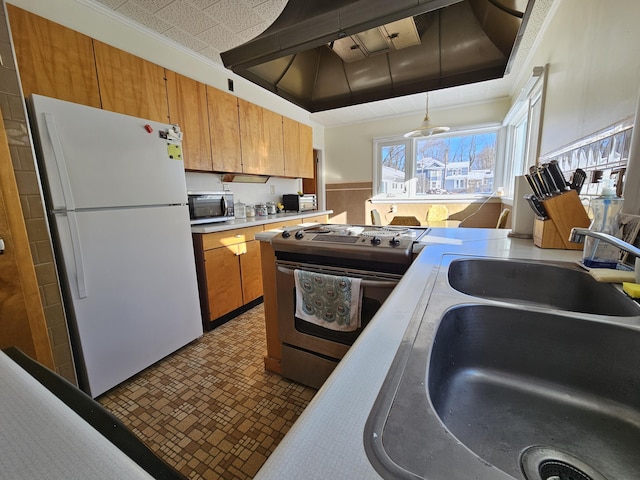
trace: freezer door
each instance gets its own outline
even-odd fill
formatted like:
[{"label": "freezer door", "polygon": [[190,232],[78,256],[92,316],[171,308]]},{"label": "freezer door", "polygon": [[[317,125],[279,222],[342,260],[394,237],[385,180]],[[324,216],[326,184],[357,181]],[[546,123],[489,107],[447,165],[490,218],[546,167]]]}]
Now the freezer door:
[{"label": "freezer door", "polygon": [[148,205],[178,204],[186,202],[186,184],[180,144],[160,137],[172,126],[160,123],[37,95],[31,95],[32,122],[37,133],[40,164],[44,164],[45,178],[52,202],[50,208],[57,210]]},{"label": "freezer door", "polygon": [[72,330],[77,331],[74,340],[80,348],[82,358],[77,359],[84,368],[88,382],[88,393],[94,398],[202,335],[202,329],[193,249],[186,206],[129,209],[62,213],[54,216],[59,248],[64,266],[66,307],[71,311]]}]

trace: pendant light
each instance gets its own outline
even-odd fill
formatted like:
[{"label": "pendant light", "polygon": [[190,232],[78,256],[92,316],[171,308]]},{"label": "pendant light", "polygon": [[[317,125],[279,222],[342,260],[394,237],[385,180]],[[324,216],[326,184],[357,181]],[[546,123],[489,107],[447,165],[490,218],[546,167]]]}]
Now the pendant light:
[{"label": "pendant light", "polygon": [[426,96],[426,110],[424,119],[420,127],[403,135],[405,138],[420,137],[425,137],[447,132],[450,130],[450,127],[433,125],[430,120],[428,115],[429,95],[427,91]]}]

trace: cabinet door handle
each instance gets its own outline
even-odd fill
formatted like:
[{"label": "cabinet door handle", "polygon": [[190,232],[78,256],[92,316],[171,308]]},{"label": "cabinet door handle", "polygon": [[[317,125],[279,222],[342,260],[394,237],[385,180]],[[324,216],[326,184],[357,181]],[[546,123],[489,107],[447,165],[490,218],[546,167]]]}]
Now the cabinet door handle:
[{"label": "cabinet door handle", "polygon": [[0,254],[4,254],[5,252],[5,244],[3,239],[1,237],[0,240]]}]

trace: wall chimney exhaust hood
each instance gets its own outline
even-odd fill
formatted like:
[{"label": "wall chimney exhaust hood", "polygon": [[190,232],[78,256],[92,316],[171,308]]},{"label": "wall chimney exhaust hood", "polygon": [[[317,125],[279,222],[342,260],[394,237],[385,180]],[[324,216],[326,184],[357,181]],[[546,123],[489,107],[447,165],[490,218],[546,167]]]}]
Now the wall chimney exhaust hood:
[{"label": "wall chimney exhaust hood", "polygon": [[315,112],[416,93],[500,78],[508,72],[535,0],[289,0],[281,14],[270,27],[254,39],[221,54],[224,65],[239,75],[311,112]]}]

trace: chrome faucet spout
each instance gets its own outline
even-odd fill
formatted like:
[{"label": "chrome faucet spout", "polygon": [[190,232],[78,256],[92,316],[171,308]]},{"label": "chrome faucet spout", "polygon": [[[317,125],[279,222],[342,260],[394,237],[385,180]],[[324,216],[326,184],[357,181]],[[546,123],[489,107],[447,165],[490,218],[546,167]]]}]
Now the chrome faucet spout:
[{"label": "chrome faucet spout", "polygon": [[600,232],[595,231],[585,228],[574,227],[571,231],[569,241],[575,243],[584,243],[585,237],[590,236],[615,246],[616,247],[627,252],[637,258],[640,258],[640,249],[614,236]]}]

